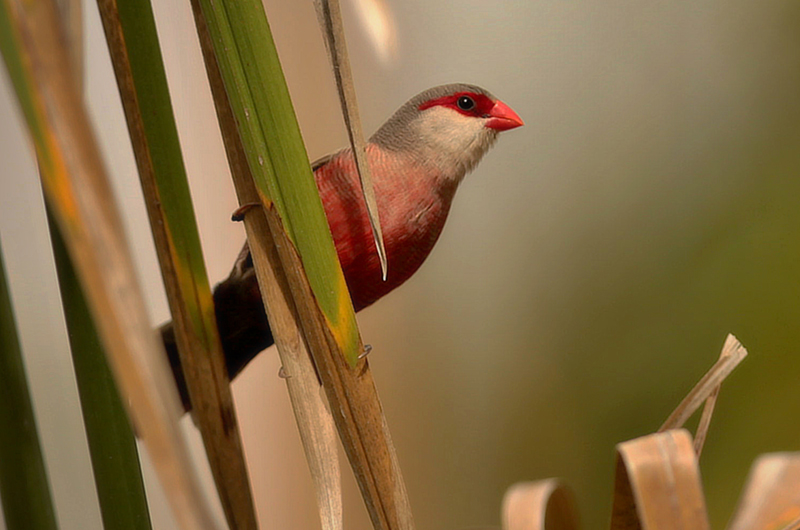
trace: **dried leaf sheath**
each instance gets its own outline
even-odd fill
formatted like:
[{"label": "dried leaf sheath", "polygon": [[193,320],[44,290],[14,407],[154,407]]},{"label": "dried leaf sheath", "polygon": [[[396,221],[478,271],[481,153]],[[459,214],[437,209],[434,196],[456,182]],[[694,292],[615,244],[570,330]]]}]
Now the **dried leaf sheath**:
[{"label": "dried leaf sheath", "polygon": [[120,388],[124,394],[132,417],[150,454],[173,509],[176,519],[183,528],[213,528],[214,524],[194,473],[183,436],[177,427],[179,410],[177,393],[163,355],[153,333],[135,277],[133,265],[125,240],[121,222],[82,101],[78,93],[65,44],[66,39],[53,1],[26,2],[19,0],[3,0],[0,18],[4,27],[0,41],[17,96],[22,106],[39,158],[45,193],[65,237],[71,257],[76,266]]},{"label": "dried leaf sheath", "polygon": [[182,367],[194,410],[194,416],[202,435],[210,465],[225,514],[231,528],[255,529],[257,524],[229,381],[216,322],[213,304],[176,128],[152,12],[148,0],[129,1],[118,3],[114,0],[98,0],[101,15],[133,146],[156,247],[173,318]]},{"label": "dried leaf sheath", "polygon": [[794,530],[800,526],[800,453],[796,452],[762,454],[753,464],[736,511],[728,527],[729,530]]}]

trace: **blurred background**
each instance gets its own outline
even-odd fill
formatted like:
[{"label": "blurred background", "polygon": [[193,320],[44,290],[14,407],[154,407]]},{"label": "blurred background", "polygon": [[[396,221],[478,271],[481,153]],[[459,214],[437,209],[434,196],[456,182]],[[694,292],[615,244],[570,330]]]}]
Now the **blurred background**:
[{"label": "blurred background", "polygon": [[[358,316],[364,340],[375,347],[370,360],[407,483],[419,529],[498,526],[502,493],[516,481],[561,477],[576,491],[584,528],[603,528],[609,520],[615,443],[653,432],[717,357],[727,332],[735,333],[751,354],[724,385],[700,466],[713,528],[723,528],[733,510],[753,459],[763,452],[799,450],[800,207],[800,4],[790,0],[705,0],[701,2],[550,0],[524,2],[348,0],[343,5],[352,62],[365,130],[371,133],[405,100],[428,87],[453,81],[483,85],[516,110],[527,126],[506,134],[461,187],[442,238],[423,268],[404,286]],[[63,529],[101,528],[33,157],[3,69],[0,80],[0,230],[57,513]],[[224,279],[244,239],[244,228],[229,221],[235,202],[188,2],[153,1],[211,281]],[[274,349],[266,351],[233,385],[262,529],[319,528],[313,492]],[[87,99],[125,217],[155,326],[169,317],[124,121],[94,2],[86,3]],[[312,160],[347,143],[335,90],[311,1],[266,0],[265,4]],[[371,528],[349,469],[345,468],[346,528]],[[145,470],[156,529],[175,527],[144,454]],[[208,484],[212,484],[194,426],[184,420]]]}]

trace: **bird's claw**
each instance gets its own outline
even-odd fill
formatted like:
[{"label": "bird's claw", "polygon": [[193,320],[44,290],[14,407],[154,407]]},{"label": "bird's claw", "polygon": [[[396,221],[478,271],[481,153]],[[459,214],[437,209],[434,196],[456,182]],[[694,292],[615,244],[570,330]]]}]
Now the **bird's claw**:
[{"label": "bird's claw", "polygon": [[262,205],[259,203],[247,203],[242,205],[233,212],[231,217],[232,221],[236,222],[240,222],[244,220],[246,213],[253,208]]},{"label": "bird's claw", "polygon": [[358,360],[360,360],[364,358],[371,352],[373,348],[371,344],[368,344],[364,345],[364,351],[358,356]]},{"label": "bird's claw", "polygon": [[283,379],[288,379],[292,377],[288,374],[283,366],[281,366],[278,372],[278,377],[282,378]]}]

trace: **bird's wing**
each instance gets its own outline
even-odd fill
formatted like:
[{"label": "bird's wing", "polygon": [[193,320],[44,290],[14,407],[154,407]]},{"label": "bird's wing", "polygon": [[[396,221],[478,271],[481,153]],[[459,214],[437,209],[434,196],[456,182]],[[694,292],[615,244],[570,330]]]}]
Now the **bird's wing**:
[{"label": "bird's wing", "polygon": [[312,171],[315,172],[320,168],[342,153],[344,151],[346,151],[350,148],[344,148],[329,154],[318,159],[311,164]]},{"label": "bird's wing", "polygon": [[334,152],[318,159],[311,164],[312,171],[315,172],[321,167],[329,162],[332,158],[338,154],[338,152]]}]

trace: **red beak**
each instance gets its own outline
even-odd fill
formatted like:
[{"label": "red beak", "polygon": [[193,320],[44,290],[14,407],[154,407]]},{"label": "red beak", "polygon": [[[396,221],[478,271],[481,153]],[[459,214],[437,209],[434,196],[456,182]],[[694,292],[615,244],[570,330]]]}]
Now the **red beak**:
[{"label": "red beak", "polygon": [[498,100],[491,109],[487,116],[490,118],[485,125],[488,128],[494,129],[499,131],[503,131],[515,128],[524,125],[523,121],[521,119],[511,108],[501,101]]}]

